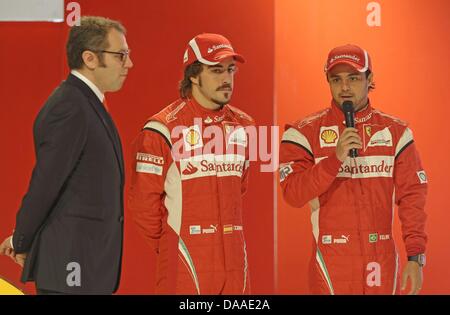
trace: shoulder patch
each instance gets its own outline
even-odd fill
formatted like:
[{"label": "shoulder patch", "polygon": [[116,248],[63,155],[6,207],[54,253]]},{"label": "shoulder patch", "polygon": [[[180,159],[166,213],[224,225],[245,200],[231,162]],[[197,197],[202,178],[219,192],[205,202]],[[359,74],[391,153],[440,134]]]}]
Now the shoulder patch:
[{"label": "shoulder patch", "polygon": [[394,116],[387,114],[376,109],[374,109],[373,112],[375,114],[377,114],[385,118],[392,120],[394,122],[399,124],[403,126],[407,126],[408,124],[408,123]]},{"label": "shoulder patch", "polygon": [[167,124],[174,121],[178,118],[177,114],[186,104],[185,100],[179,99],[164,108],[160,111],[154,115],[148,118],[147,121],[154,120],[160,121],[161,123],[166,124]]},{"label": "shoulder patch", "polygon": [[[176,116],[179,111],[187,104],[185,103],[187,102],[183,101],[171,111],[167,114],[165,118],[167,123],[169,123],[176,120],[177,118]],[[169,107],[170,109],[170,104]]]},{"label": "shoulder patch", "polygon": [[229,105],[227,105],[228,107],[231,111],[232,112],[236,114],[241,118],[247,120],[252,123],[254,123],[254,119],[243,111],[233,106]]},{"label": "shoulder patch", "polygon": [[308,116],[302,120],[296,122],[292,125],[300,129],[318,119],[326,115],[330,111],[330,107],[326,109],[322,110],[312,114]]}]

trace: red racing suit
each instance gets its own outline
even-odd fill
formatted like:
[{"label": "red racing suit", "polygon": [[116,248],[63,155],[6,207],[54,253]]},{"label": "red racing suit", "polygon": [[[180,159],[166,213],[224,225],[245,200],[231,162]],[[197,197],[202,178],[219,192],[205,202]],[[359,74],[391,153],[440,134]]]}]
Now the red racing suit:
[{"label": "red racing suit", "polygon": [[398,214],[401,221],[403,238],[408,256],[424,253],[427,239],[424,231],[426,216],[424,209],[427,190],[427,179],[414,144],[412,133],[405,123],[368,106],[355,114],[355,125],[364,145],[355,159],[348,157],[342,164],[336,155],[336,146],[340,135],[345,128],[345,118],[339,107],[333,101],[331,107],[292,124],[288,124],[282,138],[280,149],[280,180],[284,198],[292,207],[301,207],[309,201],[313,234],[313,252],[310,263],[309,282],[311,294],[399,294],[398,257],[392,234],[394,203],[398,205]]},{"label": "red racing suit", "polygon": [[254,125],[253,119],[243,112],[229,105],[225,105],[221,110],[213,111],[204,108],[193,99],[179,99],[149,119],[134,142],[133,166],[128,205],[139,230],[158,255],[156,292],[160,294],[247,294],[249,289],[249,277],[242,219],[242,197],[246,189],[249,163],[247,127]]}]

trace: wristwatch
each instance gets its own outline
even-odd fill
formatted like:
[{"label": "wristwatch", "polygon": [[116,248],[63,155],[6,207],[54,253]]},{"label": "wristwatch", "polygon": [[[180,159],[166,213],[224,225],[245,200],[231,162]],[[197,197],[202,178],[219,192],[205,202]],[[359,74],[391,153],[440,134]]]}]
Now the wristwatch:
[{"label": "wristwatch", "polygon": [[425,266],[426,262],[426,257],[424,253],[413,256],[408,256],[408,261],[414,261],[418,263],[420,267],[421,267]]}]

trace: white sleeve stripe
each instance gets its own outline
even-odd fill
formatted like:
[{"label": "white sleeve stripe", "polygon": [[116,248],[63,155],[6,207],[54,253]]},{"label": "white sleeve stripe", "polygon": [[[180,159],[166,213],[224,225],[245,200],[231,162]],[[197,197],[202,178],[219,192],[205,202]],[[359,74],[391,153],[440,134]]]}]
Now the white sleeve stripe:
[{"label": "white sleeve stripe", "polygon": [[288,141],[293,142],[303,147],[308,150],[311,154],[313,153],[310,145],[309,142],[305,136],[296,129],[294,128],[290,128],[284,132],[282,137],[282,141]]},{"label": "white sleeve stripe", "polygon": [[153,129],[161,133],[172,146],[172,144],[169,129],[163,124],[157,121],[149,121],[144,127],[144,129],[147,128]]},{"label": "white sleeve stripe", "polygon": [[406,146],[410,144],[411,141],[413,141],[413,136],[412,131],[408,128],[406,128],[403,134],[398,142],[396,147],[395,156],[397,156]]}]

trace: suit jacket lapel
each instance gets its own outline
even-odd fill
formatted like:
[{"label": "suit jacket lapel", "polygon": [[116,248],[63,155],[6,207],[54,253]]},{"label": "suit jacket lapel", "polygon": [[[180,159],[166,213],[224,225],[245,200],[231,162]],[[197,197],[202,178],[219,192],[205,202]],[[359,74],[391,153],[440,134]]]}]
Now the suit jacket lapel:
[{"label": "suit jacket lapel", "polygon": [[124,179],[124,169],[122,149],[119,135],[112,119],[106,111],[103,105],[95,94],[84,82],[80,80],[76,77],[71,74],[68,75],[67,82],[76,86],[83,92],[88,99],[90,104],[95,111],[105,128],[107,132],[109,138],[112,142],[116,157],[120,170],[122,177],[122,182]]},{"label": "suit jacket lapel", "polygon": [[120,170],[123,179],[124,173],[123,158],[121,145],[120,138],[114,123],[109,115],[105,110],[103,105],[97,97],[94,99],[89,99],[89,102],[96,112],[103,124],[107,131],[109,137],[113,144],[116,157],[119,164]]}]

